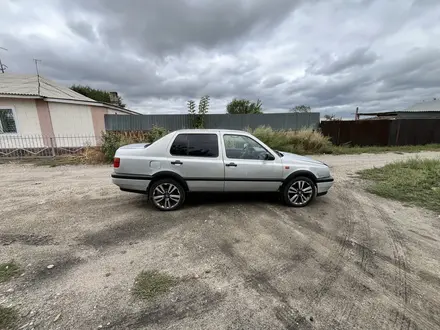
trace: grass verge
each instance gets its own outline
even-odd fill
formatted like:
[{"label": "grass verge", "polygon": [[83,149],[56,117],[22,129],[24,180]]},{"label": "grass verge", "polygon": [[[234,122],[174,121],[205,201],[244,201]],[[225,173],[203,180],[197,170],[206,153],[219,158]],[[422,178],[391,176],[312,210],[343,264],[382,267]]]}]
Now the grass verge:
[{"label": "grass verge", "polygon": [[18,311],[16,309],[9,307],[4,307],[0,306],[0,329],[15,329],[17,326],[19,315]]},{"label": "grass verge", "polygon": [[5,282],[9,280],[18,274],[20,270],[20,267],[12,261],[11,261],[7,263],[1,263],[0,266],[0,283]]},{"label": "grass verge", "polygon": [[143,271],[136,277],[133,289],[133,294],[140,298],[145,299],[152,299],[168,291],[172,287],[177,284],[177,280],[172,276],[156,271]]},{"label": "grass verge", "polygon": [[350,154],[373,153],[397,152],[414,153],[424,151],[440,151],[440,144],[429,144],[425,145],[420,145],[414,146],[410,145],[406,146],[363,146],[365,147],[357,146],[337,146],[333,145],[329,153],[337,155],[342,154]]},{"label": "grass verge", "polygon": [[367,169],[359,172],[361,178],[373,181],[373,184],[367,188],[368,191],[383,197],[390,198],[426,208],[436,212],[440,212],[440,160],[423,160],[415,158],[405,161],[392,163],[380,168]]}]

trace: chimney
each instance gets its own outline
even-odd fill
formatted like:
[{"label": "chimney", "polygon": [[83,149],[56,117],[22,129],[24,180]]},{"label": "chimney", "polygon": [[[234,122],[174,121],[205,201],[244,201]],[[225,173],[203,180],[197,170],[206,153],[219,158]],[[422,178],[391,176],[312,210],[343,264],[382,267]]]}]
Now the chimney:
[{"label": "chimney", "polygon": [[113,104],[119,104],[118,93],[116,92],[109,92],[110,103]]}]

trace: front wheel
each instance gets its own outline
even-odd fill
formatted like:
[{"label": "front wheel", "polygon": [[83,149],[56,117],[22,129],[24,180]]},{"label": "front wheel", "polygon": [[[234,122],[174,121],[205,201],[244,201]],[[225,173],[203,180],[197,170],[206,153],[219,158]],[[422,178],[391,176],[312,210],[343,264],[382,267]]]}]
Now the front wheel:
[{"label": "front wheel", "polygon": [[289,182],[284,188],[283,193],[284,201],[288,206],[299,207],[303,207],[309,204],[314,198],[316,194],[316,187],[312,180],[306,177],[296,177]]},{"label": "front wheel", "polygon": [[162,179],[152,183],[150,190],[149,197],[154,206],[158,209],[162,211],[171,211],[176,210],[182,206],[184,202],[185,198],[185,191],[181,184],[176,181],[172,179]]}]

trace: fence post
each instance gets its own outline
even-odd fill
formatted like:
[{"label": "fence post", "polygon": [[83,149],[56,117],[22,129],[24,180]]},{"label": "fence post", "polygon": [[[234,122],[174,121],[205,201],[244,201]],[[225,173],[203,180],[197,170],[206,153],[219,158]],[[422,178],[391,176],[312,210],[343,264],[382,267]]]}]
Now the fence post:
[{"label": "fence post", "polygon": [[340,145],[340,138],[341,122],[343,121],[338,121],[338,129],[337,140],[336,145]]},{"label": "fence post", "polygon": [[396,147],[397,146],[399,145],[398,143],[400,131],[400,124],[401,124],[400,120],[397,120],[398,125],[397,130],[395,142]]},{"label": "fence post", "polygon": [[54,144],[53,137],[50,137],[50,145],[51,147],[52,157],[55,157],[55,149]]}]

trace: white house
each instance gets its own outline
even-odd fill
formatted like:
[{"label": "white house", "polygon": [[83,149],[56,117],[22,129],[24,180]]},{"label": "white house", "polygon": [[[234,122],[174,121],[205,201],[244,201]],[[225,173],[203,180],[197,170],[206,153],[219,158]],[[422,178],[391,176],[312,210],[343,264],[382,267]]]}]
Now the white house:
[{"label": "white house", "polygon": [[105,129],[104,114],[118,114],[122,115],[139,113],[111,104],[98,102],[82,95],[66,87],[44,78],[30,75],[0,74],[0,148],[56,146],[60,147],[88,145],[96,145],[102,133]]}]

